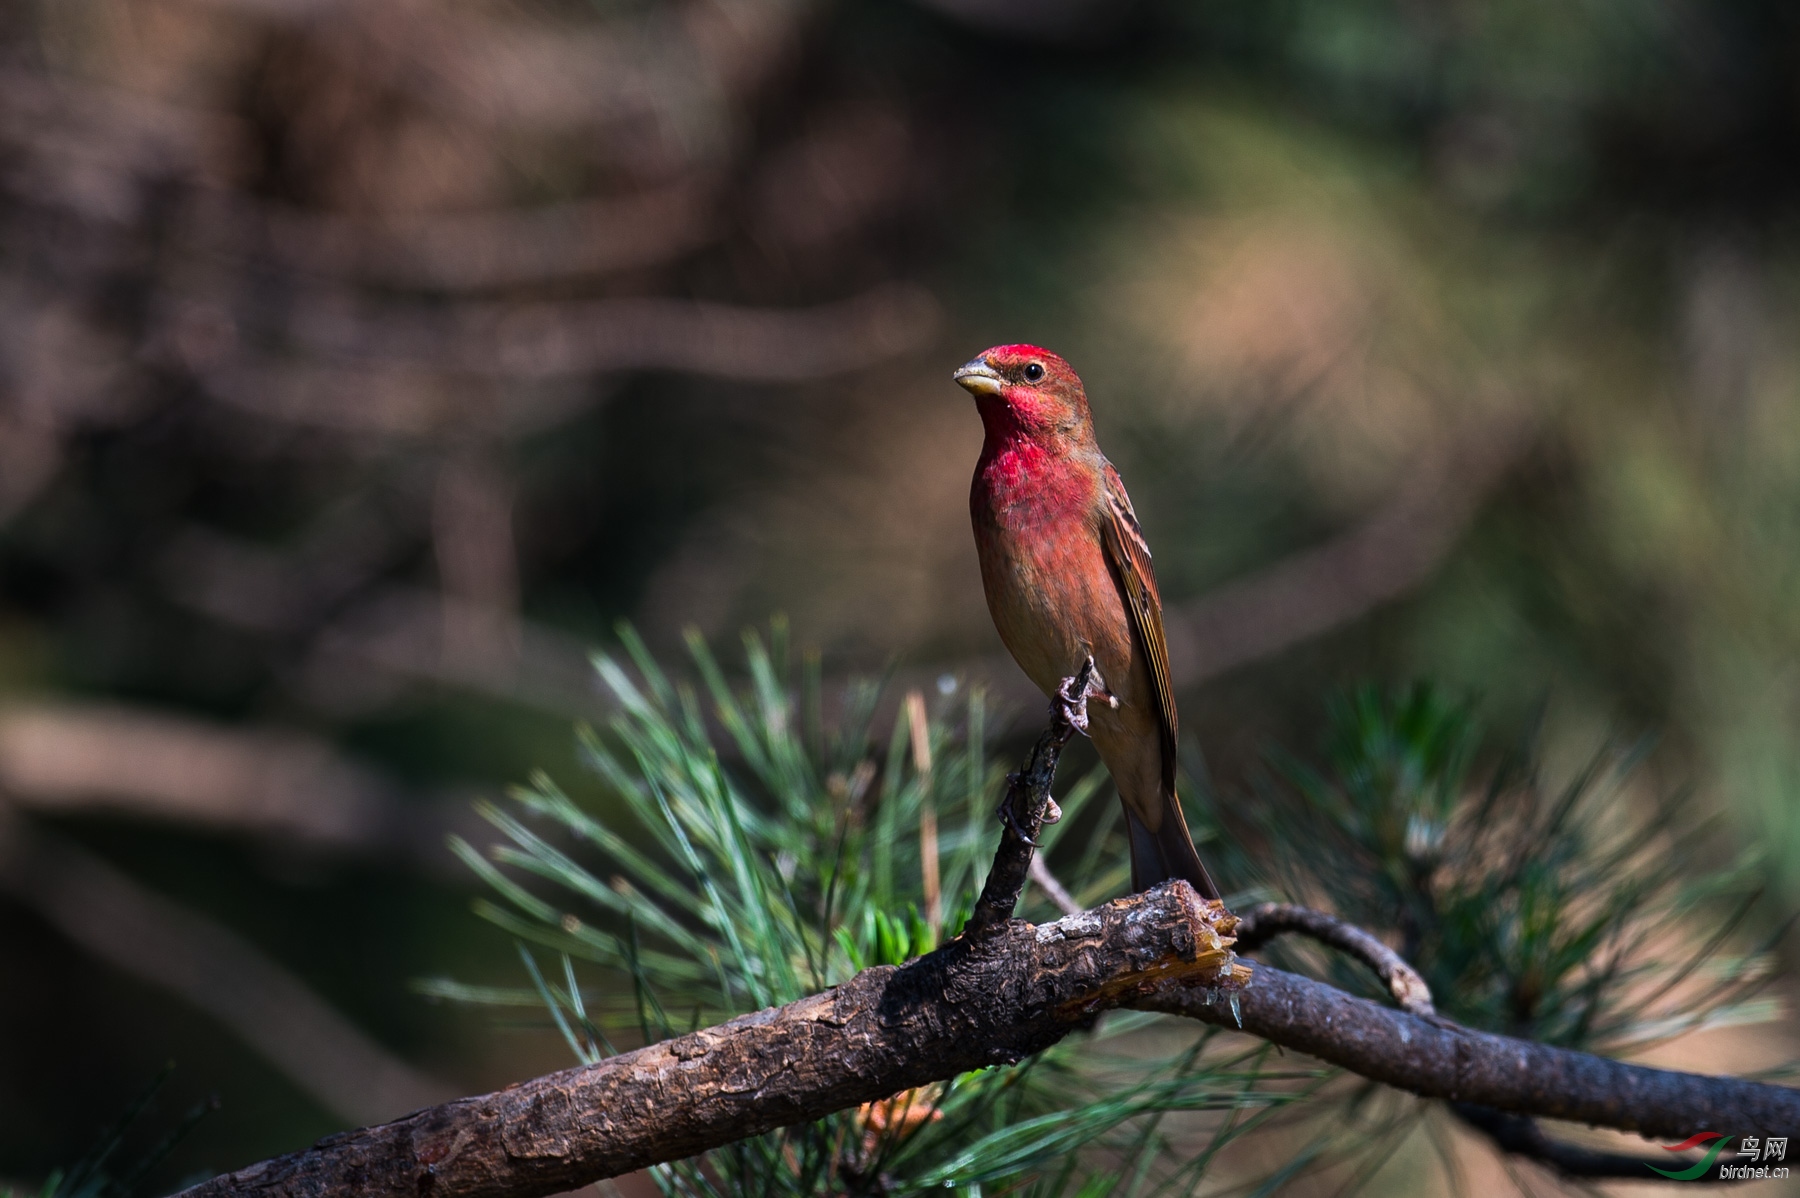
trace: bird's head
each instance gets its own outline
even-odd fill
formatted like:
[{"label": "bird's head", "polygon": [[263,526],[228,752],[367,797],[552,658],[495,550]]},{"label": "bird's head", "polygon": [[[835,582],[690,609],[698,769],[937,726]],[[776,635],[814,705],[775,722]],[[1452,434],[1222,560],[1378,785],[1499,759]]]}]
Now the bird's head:
[{"label": "bird's head", "polygon": [[1080,440],[1089,434],[1091,426],[1087,400],[1081,380],[1065,359],[1040,347],[1024,344],[994,346],[955,371],[952,378],[973,395],[990,434],[1023,434],[1034,438],[1055,437]]}]

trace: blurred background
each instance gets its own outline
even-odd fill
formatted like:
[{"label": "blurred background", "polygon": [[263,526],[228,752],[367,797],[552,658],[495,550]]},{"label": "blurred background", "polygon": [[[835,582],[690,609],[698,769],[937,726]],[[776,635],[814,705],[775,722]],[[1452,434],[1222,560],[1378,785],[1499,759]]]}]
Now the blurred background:
[{"label": "blurred background", "polygon": [[1076,364],[1157,555],[1187,735],[1227,794],[1271,743],[1313,747],[1326,693],[1350,681],[1428,678],[1469,697],[1502,734],[1546,714],[1551,759],[1578,760],[1609,735],[1655,737],[1652,771],[1770,854],[1775,885],[1800,894],[1800,342],[1800,10],[1779,0],[1278,0],[392,0],[18,0],[0,8],[0,1150],[0,1177],[31,1181],[78,1154],[169,1060],[168,1111],[216,1093],[220,1105],[157,1171],[159,1184],[297,1147],[327,1132],[567,1064],[556,1036],[422,1000],[407,983],[434,974],[518,984],[511,943],[468,912],[476,884],[443,847],[474,799],[542,769],[573,775],[572,725],[606,715],[585,659],[626,618],[664,653],[696,626],[730,658],[738,630],[782,612],[834,677],[885,667],[947,688],[981,683],[1027,727],[1041,710],[1001,652],[983,604],[965,512],[980,423],[948,371],[995,341],[1046,343]]}]

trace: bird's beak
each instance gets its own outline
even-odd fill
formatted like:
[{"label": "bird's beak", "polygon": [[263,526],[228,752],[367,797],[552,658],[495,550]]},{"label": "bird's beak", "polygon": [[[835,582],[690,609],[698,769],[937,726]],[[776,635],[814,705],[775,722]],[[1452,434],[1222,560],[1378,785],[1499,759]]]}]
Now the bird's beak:
[{"label": "bird's beak", "polygon": [[1001,375],[988,365],[984,358],[978,357],[956,370],[951,377],[973,395],[999,395],[1005,382]]}]

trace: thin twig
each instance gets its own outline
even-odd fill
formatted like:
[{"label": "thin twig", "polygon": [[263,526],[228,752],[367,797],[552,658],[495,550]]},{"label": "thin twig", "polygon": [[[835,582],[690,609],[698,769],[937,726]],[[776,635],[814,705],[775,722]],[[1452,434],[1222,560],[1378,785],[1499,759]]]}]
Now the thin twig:
[{"label": "thin twig", "polygon": [[1033,854],[1029,872],[1030,879],[1038,885],[1049,899],[1065,916],[1079,913],[1083,909],[1048,867],[1041,855]]},{"label": "thin twig", "polygon": [[1396,952],[1372,934],[1333,915],[1314,909],[1291,904],[1265,903],[1239,913],[1238,948],[1249,953],[1281,934],[1301,934],[1338,949],[1367,965],[1378,976],[1401,1009],[1428,1018],[1436,1014],[1429,988],[1421,976]]}]

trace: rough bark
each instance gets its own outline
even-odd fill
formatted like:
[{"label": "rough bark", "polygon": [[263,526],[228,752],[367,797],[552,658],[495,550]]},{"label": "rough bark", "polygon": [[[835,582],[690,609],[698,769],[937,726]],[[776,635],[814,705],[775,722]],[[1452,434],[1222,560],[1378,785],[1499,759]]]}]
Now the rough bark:
[{"label": "rough bark", "polygon": [[344,1194],[448,1198],[519,1198],[556,1192],[839,1111],[979,1067],[1009,1064],[1046,1048],[1099,1014],[1158,984],[1231,985],[1245,973],[1229,952],[1235,918],[1178,882],[1040,927],[1016,920],[957,941],[903,966],[873,968],[822,994],[589,1065],[421,1111],[391,1123],[327,1138],[311,1148],[210,1180],[183,1193],[188,1198],[252,1195],[312,1198]]},{"label": "rough bark", "polygon": [[[312,1148],[213,1179],[184,1193],[184,1198],[250,1195],[314,1198],[336,1193],[481,1198],[546,1194],[815,1118],[982,1066],[1009,1063],[1043,1049],[1113,1005],[1163,1011],[1241,1030],[1412,1093],[1501,1111],[1589,1123],[1674,1141],[1701,1131],[1785,1135],[1800,1124],[1800,1091],[1756,1082],[1653,1069],[1479,1031],[1385,1007],[1271,967],[1230,965],[1231,916],[1176,882],[1042,927],[1014,921],[903,966],[874,968],[820,995],[611,1059],[419,1112],[390,1124],[327,1138]],[[1234,1003],[1208,1001],[1212,985],[1238,983]]]},{"label": "rough bark", "polygon": [[[1644,1067],[1580,1052],[1469,1029],[1438,1017],[1422,1017],[1352,996],[1323,983],[1258,964],[1235,1006],[1244,1032],[1335,1064],[1370,1079],[1426,1097],[1634,1132],[1650,1138],[1681,1140],[1701,1131],[1787,1136],[1800,1126],[1800,1090],[1728,1077],[1712,1077]],[[1128,1003],[1135,1008],[1183,1015],[1225,1027],[1235,1027],[1234,1012],[1207,1002],[1205,993],[1176,984]]]}]

